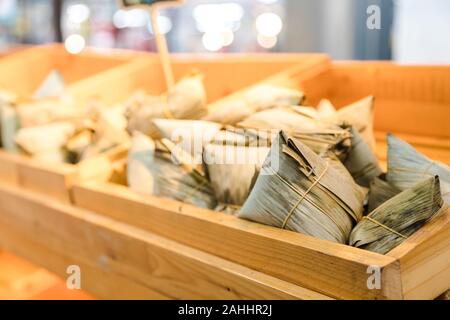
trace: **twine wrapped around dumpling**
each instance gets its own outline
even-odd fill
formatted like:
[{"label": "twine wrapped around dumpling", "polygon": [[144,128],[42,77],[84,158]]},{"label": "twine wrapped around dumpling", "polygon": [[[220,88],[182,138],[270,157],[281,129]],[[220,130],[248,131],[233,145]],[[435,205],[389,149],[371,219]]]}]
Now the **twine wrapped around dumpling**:
[{"label": "twine wrapped around dumpling", "polygon": [[384,203],[377,208],[356,225],[351,234],[349,244],[356,247],[383,254],[388,252],[397,246],[419,229],[437,213],[441,209],[443,202],[440,191],[439,182],[439,176],[424,179],[413,187],[402,192]]},{"label": "twine wrapped around dumpling", "polygon": [[185,78],[179,82],[166,94],[159,97],[150,97],[140,94],[136,96],[126,103],[129,107],[128,114],[129,121],[128,128],[129,132],[139,131],[151,136],[155,136],[155,129],[152,120],[160,118],[173,119],[198,119],[205,115],[207,111],[206,104],[206,94],[203,82],[203,76],[199,74],[195,74]]},{"label": "twine wrapped around dumpling", "polygon": [[385,180],[385,175],[380,175],[382,176],[374,178],[370,184],[369,193],[368,207],[368,211],[371,212],[382,204],[388,200],[392,198],[401,192],[400,190]]},{"label": "twine wrapped around dumpling", "polygon": [[204,161],[207,167],[211,183],[218,201],[222,204],[229,206],[242,206],[246,200],[255,182],[261,168],[270,150],[270,141],[266,140],[260,140],[256,137],[246,133],[241,134],[230,131],[222,131],[212,142],[205,147],[204,154]]},{"label": "twine wrapped around dumpling", "polygon": [[381,175],[382,171],[376,156],[367,143],[363,140],[358,131],[352,126],[351,133],[352,131],[351,147],[347,157],[343,163],[358,184],[367,188],[373,179]]},{"label": "twine wrapped around dumpling", "polygon": [[187,153],[181,154],[178,152],[176,156],[172,151],[174,147],[173,143],[165,139],[155,142],[149,137],[139,132],[135,132],[132,138],[131,147],[128,157],[127,175],[130,188],[136,192],[168,198],[195,205],[199,207],[213,209],[217,204],[211,187],[209,182],[202,172],[201,168],[193,167],[189,162],[184,160],[192,157]]},{"label": "twine wrapped around dumpling", "polygon": [[351,145],[351,131],[347,128],[336,127],[331,129],[313,130],[294,130],[288,132],[290,136],[299,140],[306,145],[321,157],[332,157],[333,154],[336,159],[342,160],[347,158]]},{"label": "twine wrapped around dumpling", "polygon": [[282,132],[274,141],[270,152],[262,168],[256,183],[250,195],[240,212],[239,217],[264,224],[289,230],[340,243],[347,243],[353,224],[362,219],[364,194],[363,190],[354,183],[350,175],[346,176],[337,167],[342,166],[339,161],[323,159],[317,155],[305,145],[296,139],[291,138]]},{"label": "twine wrapped around dumpling", "polygon": [[300,91],[282,87],[266,84],[258,85],[247,90],[239,97],[227,99],[214,104],[212,109],[207,116],[204,117],[204,120],[217,122],[228,125],[234,125],[257,112],[275,107],[291,106],[300,105],[304,98],[304,94]]},{"label": "twine wrapped around dumpling", "polygon": [[439,176],[441,184],[441,192],[446,204],[450,204],[450,168],[448,165],[432,160],[415,150],[412,146],[391,134],[388,134],[388,157],[387,161],[388,165],[388,171],[386,177],[387,181],[399,189],[404,190],[412,187],[423,179],[427,177]]}]

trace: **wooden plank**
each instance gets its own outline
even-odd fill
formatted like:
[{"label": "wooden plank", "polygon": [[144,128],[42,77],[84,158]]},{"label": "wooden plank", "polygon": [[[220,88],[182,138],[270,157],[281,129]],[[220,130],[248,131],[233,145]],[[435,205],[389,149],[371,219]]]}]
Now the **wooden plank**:
[{"label": "wooden plank", "polygon": [[53,197],[56,199],[65,203],[71,203],[71,201],[69,189],[72,183],[78,179],[78,171],[76,166],[72,165],[51,165],[32,159],[25,159],[23,156],[24,159],[17,163],[17,167],[20,186],[41,194]]},{"label": "wooden plank", "polygon": [[388,255],[399,260],[402,274],[402,286],[405,298],[410,299],[434,299],[450,288],[450,209],[447,210],[420,229],[408,239],[400,245],[392,250]]},{"label": "wooden plank", "polygon": [[[0,88],[13,92],[18,95],[21,101],[27,101],[49,73],[51,71],[56,69],[61,73],[65,81],[69,86],[77,82],[81,82],[89,77],[123,65],[130,61],[131,55],[112,55],[98,54],[91,50],[87,50],[77,55],[72,55],[68,53],[62,45],[45,45],[30,48],[10,55],[4,58],[0,62]],[[24,75],[28,77],[24,82]]]},{"label": "wooden plank", "polygon": [[19,184],[19,178],[17,165],[20,160],[20,156],[10,154],[0,149],[0,181],[15,185]]},{"label": "wooden plank", "polygon": [[[59,275],[64,275],[67,266],[74,264],[81,266],[83,288],[101,297],[126,297],[126,293],[137,292],[131,297],[194,299],[324,299],[325,296],[203,252],[139,229],[93,213],[62,204],[51,199],[12,187],[0,185],[0,244],[44,266]],[[115,292],[114,288],[123,290]]]},{"label": "wooden plank", "polygon": [[[220,213],[201,209],[170,200],[135,194],[125,187],[102,183],[84,183],[73,187],[73,197],[76,205],[171,239],[200,250],[217,255],[223,258],[292,283],[338,298],[354,299],[361,298],[401,298],[400,277],[398,266],[395,259],[363,250],[314,238],[300,234],[258,224]],[[384,284],[381,290],[371,290],[367,288],[368,266],[379,266],[382,270]]]}]

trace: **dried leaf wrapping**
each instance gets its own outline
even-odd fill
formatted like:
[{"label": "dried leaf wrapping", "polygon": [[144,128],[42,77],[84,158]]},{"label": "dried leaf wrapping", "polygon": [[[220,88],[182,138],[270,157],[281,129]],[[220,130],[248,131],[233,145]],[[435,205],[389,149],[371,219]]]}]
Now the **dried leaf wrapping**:
[{"label": "dried leaf wrapping", "polygon": [[328,107],[328,112],[329,116],[321,117],[322,120],[339,124],[344,122],[356,128],[360,133],[363,139],[374,152],[376,148],[376,144],[373,132],[374,110],[374,98],[372,95],[340,109],[331,116],[332,111],[330,107]]},{"label": "dried leaf wrapping", "polygon": [[371,212],[385,202],[400,193],[401,191],[381,177],[375,177],[370,184],[369,193],[368,208],[369,212]]},{"label": "dried leaf wrapping", "polygon": [[354,183],[350,175],[345,176],[345,168],[339,169],[341,165],[339,161],[331,159],[329,160],[321,158],[305,145],[296,139],[280,133],[279,137],[275,139],[270,152],[262,168],[256,183],[250,195],[240,212],[239,217],[260,223],[290,230],[336,242],[347,243],[353,224],[362,218],[364,193],[362,189]]},{"label": "dried leaf wrapping", "polygon": [[127,102],[129,109],[128,113],[129,121],[128,128],[129,132],[140,131],[155,138],[155,128],[153,123],[153,119],[159,119],[163,118],[174,119],[198,119],[205,115],[207,111],[206,106],[206,93],[203,84],[203,77],[199,74],[184,78],[169,91],[167,95],[163,95],[159,97],[150,97],[139,95]]},{"label": "dried leaf wrapping", "polygon": [[241,97],[225,100],[217,104],[216,107],[203,119],[229,125],[234,125],[257,112],[275,107],[292,106],[299,105],[303,101],[304,95],[301,91],[286,88],[267,84],[258,85],[245,91]]},{"label": "dried leaf wrapping", "polygon": [[[217,203],[214,197],[213,192],[208,180],[197,170],[191,167],[187,168],[181,160],[179,163],[174,163],[173,154],[165,145],[159,142],[155,143],[152,139],[141,133],[135,132],[132,139],[131,147],[128,158],[128,182],[131,189],[137,192],[163,197],[170,198],[183,202],[195,205],[199,207],[213,209]],[[191,156],[187,153],[182,156],[189,158]]]},{"label": "dried leaf wrapping", "polygon": [[292,107],[283,107],[281,108],[274,108],[255,113],[238,124],[239,127],[257,129],[274,129],[288,131],[305,131],[322,130],[336,127],[335,125],[314,119],[299,112]]},{"label": "dried leaf wrapping", "polygon": [[435,175],[439,176],[441,185],[441,192],[446,203],[446,204],[450,204],[450,167],[447,165],[430,159],[420,153],[407,143],[390,134],[388,136],[388,171],[386,177],[387,181],[399,189],[404,190],[412,187],[426,177],[434,177]]},{"label": "dried leaf wrapping", "polygon": [[350,239],[350,245],[358,247],[378,253],[385,254],[397,246],[419,229],[439,211],[443,204],[443,202],[440,191],[438,176],[429,178],[420,182],[413,187],[404,191],[382,204],[356,225],[351,234]]},{"label": "dried leaf wrapping", "polygon": [[222,132],[222,135],[216,137],[214,141],[206,146],[204,152],[204,160],[207,166],[209,175],[217,200],[222,204],[234,206],[242,206],[246,200],[256,180],[262,165],[266,158],[270,150],[270,146],[267,140],[259,146],[259,142],[255,136],[253,141],[249,141],[249,135],[242,135],[230,132]]},{"label": "dried leaf wrapping", "polygon": [[352,132],[351,147],[347,157],[343,163],[358,184],[368,188],[372,180],[382,174],[382,170],[375,155],[367,143],[363,140],[358,131],[354,128],[352,128]]}]

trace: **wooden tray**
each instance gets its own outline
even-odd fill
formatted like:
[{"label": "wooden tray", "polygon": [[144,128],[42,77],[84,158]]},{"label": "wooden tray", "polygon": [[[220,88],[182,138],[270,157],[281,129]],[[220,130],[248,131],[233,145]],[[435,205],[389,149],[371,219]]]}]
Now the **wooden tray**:
[{"label": "wooden tray", "polygon": [[[278,56],[268,55],[258,55],[251,58],[240,55],[221,56],[215,55],[207,57],[187,55],[176,55],[173,59],[175,75],[179,78],[196,69],[204,74],[207,93],[210,102],[262,79],[272,74],[277,70],[301,63],[302,68],[310,68],[326,61],[326,55],[308,55],[296,54]],[[87,181],[92,179],[101,180],[107,179],[112,172],[111,161],[121,157],[127,151],[126,146],[121,146],[102,156],[85,161],[77,165],[64,165],[58,166],[50,165],[24,157],[7,154],[0,150],[0,180],[6,181],[43,194],[52,196],[59,200],[67,203],[71,202],[70,187],[74,182]],[[106,103],[116,103],[125,99],[138,89],[144,89],[151,94],[159,94],[165,91],[165,84],[161,67],[157,56],[153,54],[146,54],[123,51],[119,51],[111,56],[134,61],[93,76],[83,81],[76,82],[68,88],[67,94],[75,97],[78,103],[83,104],[94,96]],[[102,60],[101,55],[89,55],[89,59],[83,62],[76,62],[78,58],[67,57],[58,51],[62,49],[58,46],[51,46],[36,49],[40,54],[36,56],[41,58],[54,50],[63,57],[60,68],[64,70],[64,61],[69,64],[68,70],[77,69],[98,70],[97,60]],[[36,60],[33,49],[14,56],[14,64],[19,64],[22,59]],[[4,62],[9,68],[7,72],[15,71],[8,63]],[[25,86],[17,90],[24,93]],[[107,65],[104,61],[98,65]]]},{"label": "wooden tray", "polygon": [[187,246],[101,215],[67,205],[48,197],[0,183],[0,243],[4,248],[24,257],[29,261],[44,267],[65,279],[68,277],[67,268],[73,265],[80,267],[81,289],[94,294],[96,298],[115,299],[330,299],[326,296],[312,291]]},{"label": "wooden tray", "polygon": [[[77,183],[73,189],[73,197],[76,205],[122,222],[176,241],[183,244],[277,278],[292,284],[310,289],[334,298],[351,299],[434,299],[450,287],[450,210],[421,229],[399,246],[385,255],[378,254],[344,245],[321,240],[300,234],[253,223],[220,213],[202,209],[170,200],[135,194],[125,187],[105,182]],[[377,111],[376,130],[382,133],[390,129],[407,137],[413,137],[412,142],[421,144],[430,156],[445,160],[448,155],[446,147],[450,133],[443,124],[449,118],[450,106],[450,68],[399,67],[388,63],[359,63],[333,64],[328,61],[315,68],[308,69],[297,67],[270,78],[266,82],[304,89],[312,104],[322,97],[330,98],[339,105],[373,93],[377,99]],[[381,271],[381,289],[370,290],[367,284],[370,266],[378,266]],[[403,111],[397,121],[388,116],[393,104],[398,108],[392,117],[399,117],[399,110]],[[381,154],[385,149],[385,145],[380,140],[379,149]],[[239,92],[226,99],[233,99],[243,93]],[[430,125],[429,121],[437,121],[436,125]],[[210,107],[219,105],[220,101]]]}]

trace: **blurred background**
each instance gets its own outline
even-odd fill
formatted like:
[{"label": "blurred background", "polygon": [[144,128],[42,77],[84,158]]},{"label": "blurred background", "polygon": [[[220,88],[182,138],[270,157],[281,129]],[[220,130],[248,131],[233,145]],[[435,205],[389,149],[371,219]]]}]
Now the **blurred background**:
[{"label": "blurred background", "polygon": [[[187,0],[183,7],[162,11],[159,20],[160,27],[167,37],[171,52],[326,52],[336,59],[391,59],[405,63],[450,63],[450,0]],[[68,50],[74,53],[81,51],[85,46],[108,48],[123,48],[150,51],[155,51],[154,39],[147,12],[141,9],[123,10],[118,7],[116,0],[0,0],[0,51],[17,44],[38,44],[59,41],[64,42]],[[373,4],[380,8],[380,29],[371,30],[367,27],[368,9]]]}]

